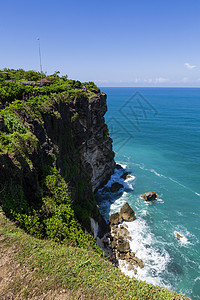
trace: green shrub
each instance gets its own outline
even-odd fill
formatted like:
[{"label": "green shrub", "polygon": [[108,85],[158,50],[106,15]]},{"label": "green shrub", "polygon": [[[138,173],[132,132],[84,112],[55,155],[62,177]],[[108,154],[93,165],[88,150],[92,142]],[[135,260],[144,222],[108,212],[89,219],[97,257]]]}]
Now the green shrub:
[{"label": "green shrub", "polygon": [[4,117],[4,121],[8,132],[11,133],[12,133],[16,131],[23,134],[24,133],[26,133],[26,129],[18,118],[14,115],[9,114]]}]

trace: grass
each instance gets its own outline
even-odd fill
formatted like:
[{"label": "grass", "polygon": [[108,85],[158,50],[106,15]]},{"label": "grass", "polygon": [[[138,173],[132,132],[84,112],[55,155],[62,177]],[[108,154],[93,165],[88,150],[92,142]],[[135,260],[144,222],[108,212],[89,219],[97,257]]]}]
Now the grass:
[{"label": "grass", "polygon": [[23,230],[18,228],[1,213],[0,216],[0,236],[4,236],[4,242],[0,244],[0,250],[2,254],[4,250],[16,246],[18,251],[14,254],[14,260],[17,266],[19,263],[21,271],[15,276],[5,288],[5,292],[12,292],[15,296],[19,295],[24,299],[46,295],[53,291],[57,293],[64,291],[67,299],[147,299],[187,299],[182,296],[160,287],[155,287],[150,284],[132,279],[124,275],[106,259],[101,257],[96,252],[85,249],[72,247],[62,244],[62,245],[52,241],[38,239],[25,233]]}]

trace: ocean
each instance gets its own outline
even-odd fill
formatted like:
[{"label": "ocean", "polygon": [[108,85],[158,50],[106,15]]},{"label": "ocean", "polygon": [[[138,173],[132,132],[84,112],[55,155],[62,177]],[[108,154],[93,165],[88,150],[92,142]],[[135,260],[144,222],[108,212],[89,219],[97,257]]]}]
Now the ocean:
[{"label": "ocean", "polygon": [[[100,89],[107,94],[108,111],[105,117],[113,143],[116,162],[122,165],[132,176],[128,181],[124,182],[120,178],[122,170],[116,170],[109,183],[116,181],[121,182],[125,187],[117,194],[106,193],[101,190],[96,195],[97,201],[103,216],[108,220],[110,214],[117,212],[124,203],[128,202],[136,213],[136,219],[132,222],[127,222],[132,239],[131,248],[139,258],[143,260],[145,265],[143,269],[139,269],[136,278],[146,281],[155,285],[160,285],[184,294],[192,299],[200,299],[200,89],[196,88],[112,88],[104,87]],[[158,198],[151,202],[146,202],[141,198],[141,194],[149,191],[154,191],[158,194]],[[135,275],[122,266],[122,271],[131,277]],[[176,237],[177,233],[183,236],[179,241]]]}]

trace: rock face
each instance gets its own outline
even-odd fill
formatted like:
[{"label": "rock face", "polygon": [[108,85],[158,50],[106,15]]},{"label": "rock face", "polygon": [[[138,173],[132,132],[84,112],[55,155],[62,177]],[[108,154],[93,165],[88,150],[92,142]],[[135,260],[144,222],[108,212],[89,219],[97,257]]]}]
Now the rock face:
[{"label": "rock face", "polygon": [[120,211],[120,215],[123,220],[126,221],[133,221],[135,218],[135,213],[128,203],[126,202],[122,207]]},{"label": "rock face", "polygon": [[111,225],[116,225],[122,222],[122,219],[119,213],[118,212],[113,214],[112,214],[109,219]]},{"label": "rock face", "polygon": [[116,164],[116,169],[121,170],[119,169],[123,169],[123,168],[120,164]]},{"label": "rock face", "polygon": [[153,191],[149,192],[147,192],[142,194],[141,197],[145,199],[145,201],[150,201],[155,199],[158,195]]},{"label": "rock face", "polygon": [[108,134],[108,130],[107,126],[105,122],[104,116],[107,110],[106,99],[106,94],[100,93],[89,98],[80,98],[75,101],[73,107],[73,111],[74,115],[78,114],[76,119],[72,124],[72,134],[75,144],[79,151],[82,164],[87,173],[90,175],[93,192],[97,190],[97,189],[105,184],[113,173],[115,168],[114,153],[112,150],[112,140]]},{"label": "rock face", "polygon": [[112,184],[110,189],[112,193],[113,192],[116,192],[120,190],[122,187],[123,189],[123,185],[117,182],[116,182]]},{"label": "rock face", "polygon": [[135,218],[135,213],[128,203],[127,202],[121,207],[119,214],[118,212],[111,215],[109,219],[111,225],[117,225],[123,221],[133,221]]},{"label": "rock face", "polygon": [[120,177],[125,180],[131,177],[129,173],[127,172],[125,173]]}]

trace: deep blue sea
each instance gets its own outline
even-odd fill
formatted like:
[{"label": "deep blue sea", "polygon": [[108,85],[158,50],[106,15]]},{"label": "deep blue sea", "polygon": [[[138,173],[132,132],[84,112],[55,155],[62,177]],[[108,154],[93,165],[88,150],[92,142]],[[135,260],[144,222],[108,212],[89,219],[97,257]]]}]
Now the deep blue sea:
[{"label": "deep blue sea", "polygon": [[[136,220],[129,223],[129,229],[133,238],[131,248],[139,258],[143,259],[145,267],[138,270],[137,278],[158,285],[164,286],[184,294],[192,299],[200,299],[200,89],[196,88],[104,88],[100,89],[107,94],[108,111],[105,117],[113,141],[116,162],[123,165],[126,170],[131,174],[132,178],[125,182],[123,191],[117,195],[112,195],[108,193],[99,192],[96,198],[103,214],[107,220],[111,213],[118,211],[124,202],[128,202],[136,213]],[[141,194],[150,191],[155,191],[158,195],[158,199],[148,203],[141,198]],[[120,177],[122,171],[116,171],[111,180],[123,181]],[[132,277],[132,272],[122,267],[122,271]],[[176,237],[177,232],[184,237],[179,241]]]}]

